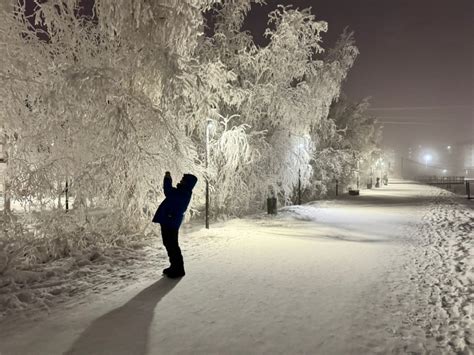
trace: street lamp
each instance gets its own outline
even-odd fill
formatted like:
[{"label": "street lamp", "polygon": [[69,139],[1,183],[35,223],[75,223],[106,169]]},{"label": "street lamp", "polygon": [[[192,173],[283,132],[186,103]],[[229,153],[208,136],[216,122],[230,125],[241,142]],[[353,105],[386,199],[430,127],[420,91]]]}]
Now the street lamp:
[{"label": "street lamp", "polygon": [[303,142],[298,145],[298,162],[299,166],[298,173],[298,205],[301,205],[301,151],[304,146]]},{"label": "street lamp", "polygon": [[428,162],[431,161],[432,157],[431,154],[424,154],[426,155],[422,158],[425,160],[425,168],[428,169]]},{"label": "street lamp", "polygon": [[375,187],[380,187],[380,181],[382,180],[383,176],[383,172],[384,162],[382,157],[381,157],[379,158],[378,158],[375,165],[376,169],[375,168],[376,174],[376,182]]},{"label": "street lamp", "polygon": [[429,154],[425,154],[424,157],[425,164],[425,168],[428,168],[428,162],[432,160],[432,156]]},{"label": "street lamp", "polygon": [[208,169],[209,163],[209,154],[210,156],[209,147],[210,131],[214,126],[214,121],[211,119],[207,119],[206,130],[206,147],[205,145],[206,152],[205,163],[206,175],[205,179],[206,183],[205,190],[206,199],[205,206],[205,225],[206,229],[209,229],[209,206],[210,204],[209,187]]},{"label": "street lamp", "polygon": [[357,160],[357,164],[356,168],[357,170],[356,183],[356,187],[358,191],[360,188],[360,162],[358,158]]}]

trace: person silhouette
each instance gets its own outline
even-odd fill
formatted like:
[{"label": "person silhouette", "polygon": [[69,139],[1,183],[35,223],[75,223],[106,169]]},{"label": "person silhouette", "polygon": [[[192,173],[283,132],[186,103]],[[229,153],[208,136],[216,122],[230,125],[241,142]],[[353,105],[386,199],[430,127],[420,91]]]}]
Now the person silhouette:
[{"label": "person silhouette", "polygon": [[186,210],[191,200],[192,191],[198,180],[197,177],[191,174],[184,174],[181,180],[176,187],[172,187],[172,177],[168,170],[164,175],[163,187],[165,198],[158,208],[153,218],[152,222],[160,224],[163,243],[167,251],[170,263],[169,267],[163,270],[163,274],[170,278],[176,278],[183,277],[185,273],[183,257],[179,245],[178,236],[180,227]]}]

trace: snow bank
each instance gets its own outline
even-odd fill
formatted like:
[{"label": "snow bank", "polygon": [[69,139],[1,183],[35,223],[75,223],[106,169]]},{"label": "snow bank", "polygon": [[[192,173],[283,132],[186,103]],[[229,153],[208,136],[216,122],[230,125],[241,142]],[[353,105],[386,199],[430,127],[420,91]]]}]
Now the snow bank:
[{"label": "snow bank", "polygon": [[50,308],[62,303],[73,302],[92,293],[99,293],[115,285],[122,284],[136,280],[140,275],[140,269],[154,267],[161,268],[165,261],[163,251],[158,247],[145,247],[136,250],[118,247],[103,250],[93,249],[80,251],[73,256],[43,264],[28,265],[27,267],[11,269],[0,276],[0,320],[6,316],[30,315],[38,311],[49,311]]},{"label": "snow bank", "polygon": [[318,217],[318,208],[314,205],[300,205],[298,206],[285,206],[279,210],[279,217],[286,219],[293,219],[305,221],[317,221]]}]

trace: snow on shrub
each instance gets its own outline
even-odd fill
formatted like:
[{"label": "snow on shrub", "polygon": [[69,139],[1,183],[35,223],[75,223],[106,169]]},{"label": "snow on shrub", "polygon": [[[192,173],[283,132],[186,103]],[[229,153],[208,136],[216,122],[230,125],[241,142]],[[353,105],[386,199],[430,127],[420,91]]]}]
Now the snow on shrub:
[{"label": "snow on shrub", "polygon": [[87,255],[93,259],[95,255],[99,255],[102,251],[116,247],[127,248],[141,247],[148,244],[150,234],[145,235],[145,231],[137,233],[137,229],[124,213],[114,212],[96,211],[92,214],[87,216],[78,216],[76,210],[68,213],[53,211],[34,212],[31,216],[24,216],[17,218],[6,215],[0,234],[0,275],[4,274],[9,270],[17,268],[27,268],[33,265],[47,263],[51,261],[73,256]]}]

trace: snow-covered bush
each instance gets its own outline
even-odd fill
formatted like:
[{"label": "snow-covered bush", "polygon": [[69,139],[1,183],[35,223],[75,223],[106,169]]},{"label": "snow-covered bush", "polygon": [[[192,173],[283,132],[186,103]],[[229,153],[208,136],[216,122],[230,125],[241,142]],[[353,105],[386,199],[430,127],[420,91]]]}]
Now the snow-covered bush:
[{"label": "snow-covered bush", "polygon": [[27,247],[28,247],[28,243],[31,238],[32,232],[27,231],[23,223],[21,223],[12,214],[6,214],[0,217],[1,224],[0,233],[0,277],[10,269],[15,267],[19,263],[20,263]]},{"label": "snow-covered bush", "polygon": [[124,213],[105,211],[96,211],[92,214],[78,216],[79,211],[72,211],[68,213],[52,211],[43,211],[18,219],[10,214],[5,215],[2,221],[2,228],[0,232],[0,275],[12,269],[21,268],[27,268],[33,265],[40,264],[67,257],[91,254],[91,250],[97,254],[115,247],[137,247],[146,245],[149,241],[148,237],[154,234],[137,227]]}]

